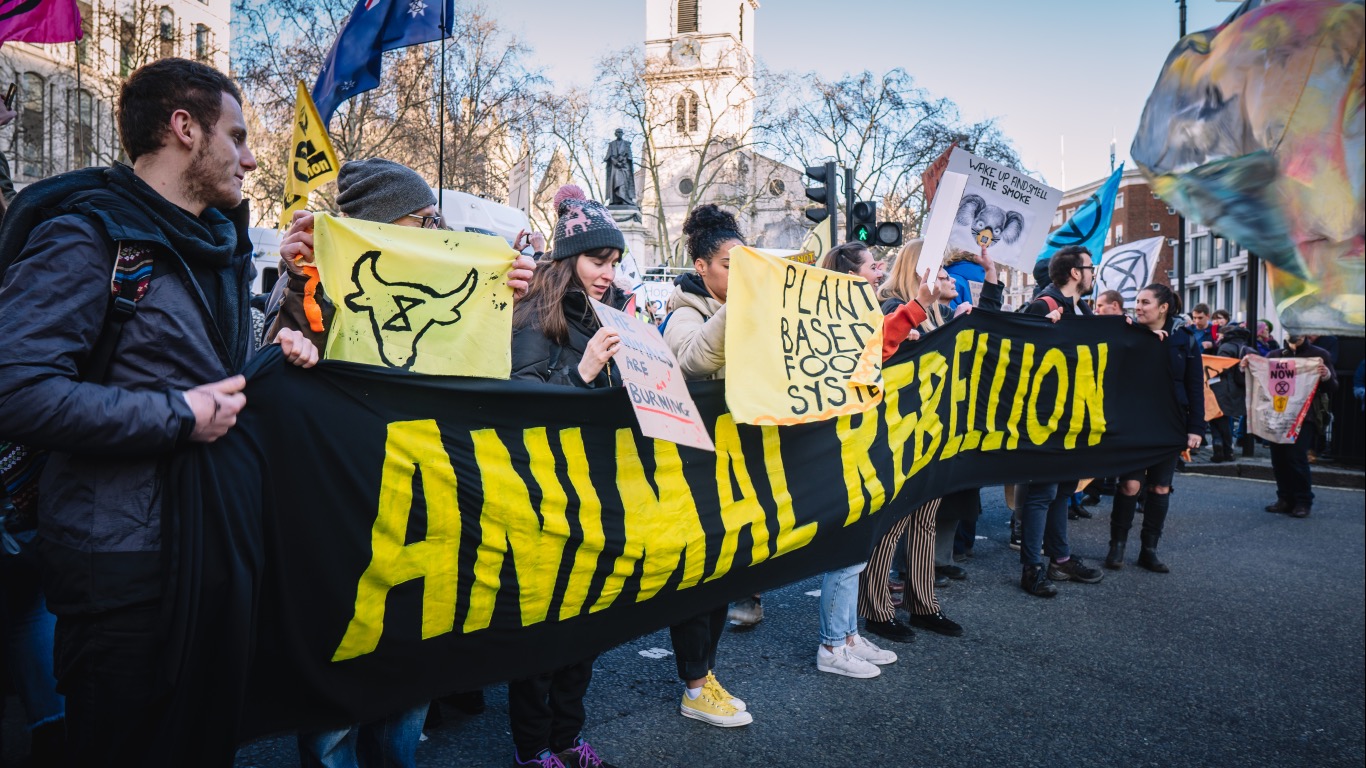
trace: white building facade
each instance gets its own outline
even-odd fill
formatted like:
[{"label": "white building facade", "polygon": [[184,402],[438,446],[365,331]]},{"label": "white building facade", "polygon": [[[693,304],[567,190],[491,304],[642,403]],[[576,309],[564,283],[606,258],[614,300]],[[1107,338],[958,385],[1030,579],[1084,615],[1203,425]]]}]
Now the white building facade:
[{"label": "white building facade", "polygon": [[131,70],[153,59],[174,56],[199,60],[227,73],[229,66],[231,0],[77,0],[82,19],[83,39],[77,43],[39,45],[9,41],[0,50],[0,91],[13,82],[18,88],[13,105],[19,116],[9,125],[0,129],[0,150],[6,158],[16,187],[69,170],[107,164],[123,159],[113,112],[121,82]]}]

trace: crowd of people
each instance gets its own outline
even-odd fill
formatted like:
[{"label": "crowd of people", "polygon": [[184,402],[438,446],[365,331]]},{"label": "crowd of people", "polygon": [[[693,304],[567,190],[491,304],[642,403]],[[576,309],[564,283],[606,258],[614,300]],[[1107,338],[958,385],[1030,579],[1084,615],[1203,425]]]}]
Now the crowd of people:
[{"label": "crowd of people", "polygon": [[[278,344],[289,364],[315,366],[336,307],[304,269],[313,261],[313,214],[298,212],[279,247],[285,274],[266,303],[263,332],[254,331],[249,307],[252,266],[242,195],[242,178],[255,167],[238,89],[229,78],[203,64],[165,58],[131,73],[118,99],[118,122],[130,164],[66,174],[34,185],[13,202],[0,239],[0,435],[42,453],[37,498],[17,499],[4,527],[6,632],[22,623],[26,637],[5,647],[32,728],[35,765],[148,765],[168,699],[156,683],[163,574],[159,492],[168,453],[225,436],[247,404],[241,369],[264,344]],[[919,630],[959,638],[966,630],[946,615],[937,592],[968,575],[982,504],[975,488],[922,503],[887,531],[863,562],[823,574],[818,613],[811,618],[817,671],[857,679],[876,677],[899,656],[875,643],[906,643]],[[607,208],[570,184],[554,196],[557,221],[550,241],[534,231],[518,233],[508,284],[514,293],[511,377],[582,389],[620,387],[620,334],[599,324],[588,299],[624,309],[630,298],[615,280],[626,242]],[[1144,510],[1137,565],[1159,573],[1170,570],[1157,556],[1180,452],[1198,448],[1206,434],[1201,353],[1332,358],[1309,340],[1293,336],[1282,350],[1199,304],[1183,324],[1180,298],[1156,283],[1141,290],[1130,321],[1151,331],[1168,351],[1170,382],[1185,419],[1187,441],[1151,467],[1136,468],[1116,481],[1107,568],[1120,569],[1137,508]],[[884,360],[965,312],[1001,309],[1003,292],[995,263],[985,254],[958,254],[935,274],[915,272],[923,242],[912,239],[888,266],[857,241],[824,253],[819,267],[866,279],[884,303]],[[678,278],[659,326],[688,380],[723,379],[726,369],[725,328],[731,248],[748,242],[736,215],[714,205],[700,205],[683,225],[693,271]],[[543,768],[611,766],[583,734],[594,657],[507,684],[513,764]],[[754,716],[717,676],[727,621],[754,623],[762,618],[761,595],[679,619],[671,627],[680,715],[717,728],[745,726]],[[1020,551],[1022,590],[1041,598],[1057,594],[1057,582],[1096,583],[1104,574],[1068,549],[1068,511],[1077,483],[1031,483],[1015,488],[1012,540]],[[369,158],[342,165],[336,200],[340,215],[401,226],[442,228],[441,212],[424,178],[399,163]],[[429,707],[425,702],[376,722],[297,735],[304,766],[412,766]],[[1122,296],[1107,291],[1091,302],[1095,260],[1084,248],[1070,247],[1051,257],[1046,281],[1023,311],[1060,324],[1127,312]],[[1306,427],[1302,445],[1276,446],[1278,511],[1305,516],[1312,501],[1306,453],[1315,431]],[[1228,456],[1243,382],[1236,371],[1219,392],[1226,415],[1212,424],[1216,456]],[[482,693],[453,693],[468,712],[482,710]],[[1320,364],[1326,389],[1336,386],[1332,364]]]}]

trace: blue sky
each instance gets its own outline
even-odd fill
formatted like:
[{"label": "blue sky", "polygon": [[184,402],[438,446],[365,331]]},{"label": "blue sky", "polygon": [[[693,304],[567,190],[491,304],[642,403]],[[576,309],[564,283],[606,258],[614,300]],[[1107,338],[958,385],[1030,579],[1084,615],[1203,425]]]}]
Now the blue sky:
[{"label": "blue sky", "polygon": [[[1065,183],[1073,188],[1108,174],[1110,139],[1117,135],[1117,161],[1124,162],[1146,98],[1178,34],[1178,7],[1174,0],[891,0],[835,3],[812,0],[762,0],[754,20],[757,54],[771,69],[814,70],[828,77],[865,69],[877,72],[903,66],[925,89],[956,100],[968,120],[997,116],[1027,165],[1054,186],[1064,186],[1062,140],[1065,136]],[[645,0],[506,0],[488,5],[489,12],[535,48],[534,59],[557,84],[590,83],[595,62],[602,53],[644,40]],[[1238,6],[1214,0],[1188,0],[1188,31],[1216,25]],[[827,44],[812,40],[811,29],[833,30]],[[833,57],[822,52],[830,47],[838,51]]]}]

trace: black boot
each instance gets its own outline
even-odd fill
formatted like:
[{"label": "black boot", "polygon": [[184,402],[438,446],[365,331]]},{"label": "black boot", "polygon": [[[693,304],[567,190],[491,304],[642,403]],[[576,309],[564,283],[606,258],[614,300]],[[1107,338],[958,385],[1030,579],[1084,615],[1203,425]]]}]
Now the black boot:
[{"label": "black boot", "polygon": [[1112,536],[1109,546],[1108,552],[1104,562],[1104,567],[1111,570],[1118,570],[1122,568],[1127,543],[1125,540],[1115,538],[1115,532],[1112,527]]},{"label": "black boot", "polygon": [[1160,534],[1155,532],[1145,530],[1140,532],[1142,547],[1137,562],[1139,566],[1155,573],[1169,573],[1169,568],[1157,558],[1156,547],[1160,538]]}]

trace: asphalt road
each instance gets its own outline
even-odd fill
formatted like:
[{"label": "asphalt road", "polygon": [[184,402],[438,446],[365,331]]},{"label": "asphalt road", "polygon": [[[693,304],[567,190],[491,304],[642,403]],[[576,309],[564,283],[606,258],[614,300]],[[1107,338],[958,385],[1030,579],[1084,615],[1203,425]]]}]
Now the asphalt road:
[{"label": "asphalt road", "polygon": [[[945,612],[967,628],[962,639],[919,633],[910,645],[891,645],[902,657],[875,680],[856,680],[820,673],[815,668],[817,577],[765,595],[766,620],[752,631],[726,633],[717,674],[733,693],[747,700],[755,722],[746,728],[718,729],[677,715],[680,694],[667,632],[655,633],[601,655],[596,665],[585,735],[617,766],[1203,766],[1361,766],[1366,760],[1366,627],[1363,620],[1366,533],[1362,491],[1324,489],[1310,518],[1297,520],[1260,510],[1275,495],[1270,483],[1181,475],[1161,551],[1173,573],[1159,576],[1130,565],[1095,585],[1066,584],[1052,601],[1029,597],[1018,588],[1018,554],[1005,547],[1007,511],[999,488],[984,492],[984,515],[969,578],[940,592]],[[469,718],[449,709],[418,750],[419,766],[510,766],[505,687],[487,689],[487,712]],[[1098,563],[1108,539],[1108,498],[1095,519],[1072,522],[1073,551]],[[292,737],[246,745],[236,763],[243,768],[298,765]]]}]

